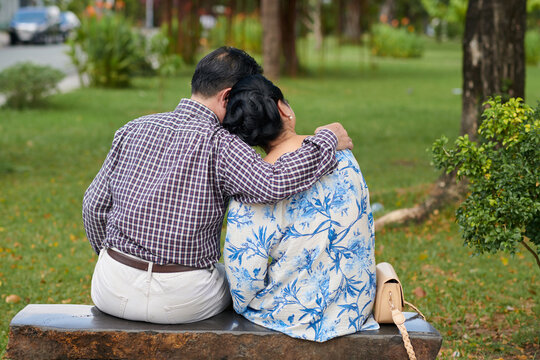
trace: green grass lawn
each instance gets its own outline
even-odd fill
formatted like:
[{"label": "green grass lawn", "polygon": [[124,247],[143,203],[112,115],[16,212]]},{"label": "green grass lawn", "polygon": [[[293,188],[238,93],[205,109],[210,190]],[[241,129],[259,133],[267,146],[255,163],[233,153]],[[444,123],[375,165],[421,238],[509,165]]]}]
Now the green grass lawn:
[{"label": "green grass lawn", "polygon": [[[181,97],[189,96],[189,85],[192,69],[187,67],[180,77],[167,79],[162,99],[157,79],[137,79],[133,88],[125,90],[83,89],[52,97],[49,107],[19,112],[0,109],[0,349],[6,349],[9,320],[28,303],[90,303],[90,280],[96,258],[86,240],[81,218],[81,203],[84,192],[103,162],[116,129],[136,117],[150,113],[173,110]],[[438,174],[430,167],[427,149],[442,134],[455,139],[459,130],[461,99],[451,91],[461,87],[461,56],[459,43],[430,44],[423,58],[408,60],[377,59],[358,47],[343,47],[338,50],[330,42],[323,57],[317,56],[306,62],[308,74],[295,79],[281,79],[279,85],[295,110],[298,120],[297,131],[308,134],[322,124],[339,121],[345,125],[355,143],[354,151],[370,188],[372,202],[380,202],[389,210],[411,205],[422,199]],[[444,337],[440,359],[452,358],[459,353],[459,358],[520,359],[540,357],[539,293],[540,289],[539,270],[528,253],[475,256],[470,249],[463,247],[457,227],[453,221],[453,205],[420,224],[387,228],[377,233],[376,260],[393,262],[404,285],[406,299],[418,306]],[[527,68],[527,100],[531,105],[540,99],[540,68]],[[6,303],[8,295],[17,295],[21,300],[16,303]],[[311,51],[302,44],[301,55]]]}]

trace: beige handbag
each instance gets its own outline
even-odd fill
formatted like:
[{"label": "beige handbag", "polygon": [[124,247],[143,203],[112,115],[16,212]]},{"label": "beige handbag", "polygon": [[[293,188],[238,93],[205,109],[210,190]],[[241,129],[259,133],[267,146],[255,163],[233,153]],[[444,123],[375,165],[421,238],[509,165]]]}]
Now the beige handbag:
[{"label": "beige handbag", "polygon": [[395,323],[401,334],[410,360],[417,360],[405,326],[405,317],[402,310],[405,303],[414,309],[425,319],[424,315],[415,307],[408,302],[404,301],[402,285],[392,265],[384,262],[376,265],[376,295],[373,312],[375,320],[380,323]]}]

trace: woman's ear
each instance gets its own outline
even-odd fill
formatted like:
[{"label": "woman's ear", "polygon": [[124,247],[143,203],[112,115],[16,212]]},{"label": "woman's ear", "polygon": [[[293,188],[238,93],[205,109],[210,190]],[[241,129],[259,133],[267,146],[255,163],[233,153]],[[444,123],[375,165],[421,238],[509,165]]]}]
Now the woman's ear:
[{"label": "woman's ear", "polygon": [[278,105],[278,109],[282,118],[290,119],[294,114],[290,106],[285,102],[281,100],[278,100],[277,107]]}]

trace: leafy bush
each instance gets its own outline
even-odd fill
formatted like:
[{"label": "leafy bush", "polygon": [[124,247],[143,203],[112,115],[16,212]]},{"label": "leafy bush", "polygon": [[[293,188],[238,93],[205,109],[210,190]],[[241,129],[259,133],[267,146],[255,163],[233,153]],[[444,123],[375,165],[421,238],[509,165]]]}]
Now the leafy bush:
[{"label": "leafy bush", "polygon": [[68,53],[81,76],[88,75],[91,84],[96,86],[111,87],[129,87],[132,75],[145,64],[145,42],[144,37],[133,30],[130,25],[124,18],[114,15],[108,15],[101,18],[94,17],[84,19],[74,38],[70,42],[70,49]]},{"label": "leafy bush", "polygon": [[374,55],[383,57],[406,58],[418,57],[422,56],[424,48],[424,43],[421,37],[414,33],[409,31],[405,28],[395,28],[386,24],[379,24],[374,26],[373,25],[371,36],[371,48]]},{"label": "leafy bush", "polygon": [[[231,38],[232,37],[230,45],[241,48],[250,53],[262,54],[262,28],[260,20],[254,15],[250,15],[238,14],[232,18]],[[227,24],[228,20],[226,16],[219,16],[215,27],[211,30],[208,36],[210,47],[215,48],[227,44]]]},{"label": "leafy bush", "polygon": [[57,69],[44,65],[40,65],[29,62],[22,62],[7,68],[0,72],[0,92],[6,95],[6,106],[19,109],[27,107],[34,107],[42,104],[44,100],[65,76],[63,72]]},{"label": "leafy bush", "polygon": [[182,65],[182,58],[177,54],[173,53],[170,49],[170,41],[167,35],[167,28],[165,26],[150,39],[150,45],[148,50],[147,58],[149,63],[158,76],[163,77],[175,76]]},{"label": "leafy bush", "polygon": [[540,65],[540,30],[530,30],[526,32],[525,39],[525,44],[526,60],[527,64],[534,65]]},{"label": "leafy bush", "polygon": [[152,37],[150,41],[149,56],[149,62],[159,78],[159,96],[160,106],[163,101],[165,85],[165,79],[169,77],[177,75],[182,65],[182,58],[177,54],[171,52],[169,39],[167,35],[167,28],[163,27],[160,32],[159,32]]},{"label": "leafy bush", "polygon": [[498,97],[486,102],[489,107],[483,112],[483,121],[478,131],[479,138],[477,142],[471,141],[467,135],[459,137],[451,149],[444,148],[448,140],[444,136],[433,144],[434,165],[449,172],[456,170],[458,178],[466,177],[470,180],[469,195],[456,212],[457,220],[461,227],[466,244],[473,247],[479,252],[507,251],[514,254],[518,243],[523,243],[534,256],[535,252],[523,240],[528,237],[536,246],[536,255],[540,248],[540,105],[534,110],[519,99],[512,98],[504,104]]}]

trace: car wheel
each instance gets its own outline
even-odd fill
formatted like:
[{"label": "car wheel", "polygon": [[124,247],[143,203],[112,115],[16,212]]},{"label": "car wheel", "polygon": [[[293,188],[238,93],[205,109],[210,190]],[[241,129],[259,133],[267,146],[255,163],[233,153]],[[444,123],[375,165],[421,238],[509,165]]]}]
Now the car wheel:
[{"label": "car wheel", "polygon": [[16,35],[12,33],[10,33],[10,45],[16,45],[18,43],[18,39]]}]

